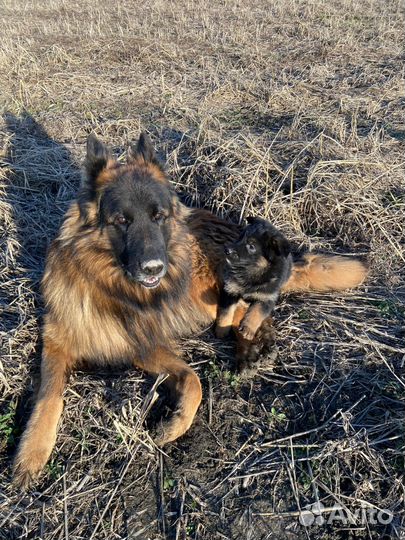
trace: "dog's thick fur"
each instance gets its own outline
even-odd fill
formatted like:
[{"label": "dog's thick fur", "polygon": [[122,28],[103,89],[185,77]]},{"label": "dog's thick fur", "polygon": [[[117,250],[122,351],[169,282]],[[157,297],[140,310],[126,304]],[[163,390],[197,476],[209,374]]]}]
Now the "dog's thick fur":
[{"label": "dog's thick fur", "polygon": [[[17,485],[24,486],[37,476],[46,464],[55,443],[58,423],[63,408],[62,397],[67,374],[82,361],[112,364],[125,361],[154,374],[164,373],[170,376],[167,380],[177,397],[177,406],[172,418],[163,427],[157,441],[161,445],[178,438],[189,429],[202,399],[201,384],[196,374],[181,358],[176,345],[177,338],[194,332],[199,326],[216,320],[219,291],[219,267],[223,258],[223,246],[239,237],[239,228],[216,217],[208,211],[187,208],[180,203],[147,140],[142,135],[137,147],[129,152],[127,165],[118,163],[95,137],[89,139],[84,182],[78,197],[67,212],[58,237],[53,243],[48,254],[43,282],[43,291],[46,313],[44,320],[41,383],[35,406],[19,445],[14,465],[14,478]],[[305,264],[293,269],[291,278],[285,285],[284,290],[341,289],[357,285],[364,279],[366,271],[359,261],[340,258],[310,255]],[[161,280],[154,288],[147,287],[148,281],[137,273],[144,262],[159,259],[159,270],[153,269],[152,281]],[[110,208],[112,203],[120,204],[127,188],[131,193],[124,199],[132,203],[124,210],[131,215],[112,219],[114,208]],[[166,213],[163,220],[160,211],[151,210],[150,221],[146,207],[153,198],[159,197]],[[137,228],[142,218],[144,229]],[[137,211],[132,211],[131,204],[137,205]]]},{"label": "dog's thick fur", "polygon": [[232,327],[235,311],[241,300],[249,304],[248,310],[240,324],[239,330],[243,338],[251,341],[264,320],[270,316],[276,304],[282,287],[289,279],[293,263],[290,245],[286,238],[269,222],[263,219],[251,217],[237,241],[225,247],[225,262],[223,272],[223,289],[220,294],[219,311],[216,329],[217,337],[225,337]]}]

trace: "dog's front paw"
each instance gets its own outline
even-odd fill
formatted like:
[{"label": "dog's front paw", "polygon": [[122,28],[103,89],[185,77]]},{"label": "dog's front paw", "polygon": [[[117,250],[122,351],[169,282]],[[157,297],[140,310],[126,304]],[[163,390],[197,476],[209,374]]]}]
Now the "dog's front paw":
[{"label": "dog's front paw", "polygon": [[249,341],[253,340],[254,337],[256,333],[256,329],[251,327],[247,322],[243,321],[242,322],[239,327],[239,331],[244,339],[248,340]]},{"label": "dog's front paw", "polygon": [[264,321],[252,340],[248,340],[244,339],[239,336],[237,340],[236,357],[236,364],[237,370],[243,378],[253,377],[259,368],[271,369],[276,361],[278,352],[275,346],[275,332],[272,323],[272,319],[269,318]]}]

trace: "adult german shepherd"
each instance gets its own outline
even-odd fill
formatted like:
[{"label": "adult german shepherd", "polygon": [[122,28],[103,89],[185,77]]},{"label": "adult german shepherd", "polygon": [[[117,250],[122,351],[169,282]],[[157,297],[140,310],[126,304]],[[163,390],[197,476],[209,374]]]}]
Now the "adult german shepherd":
[{"label": "adult german shepherd", "polygon": [[[113,365],[125,361],[153,374],[165,373],[169,376],[167,380],[177,397],[177,406],[172,418],[164,424],[156,442],[160,445],[176,440],[189,429],[202,398],[201,384],[195,372],[181,359],[176,343],[176,338],[195,332],[200,325],[215,321],[221,280],[220,268],[224,258],[223,245],[238,239],[239,228],[216,217],[208,211],[187,208],[179,201],[147,138],[142,134],[136,146],[129,149],[127,164],[118,163],[107,148],[94,136],[89,136],[83,184],[76,200],[67,212],[59,234],[49,250],[42,286],[46,312],[44,319],[41,382],[35,406],[19,445],[14,465],[14,478],[17,485],[25,486],[41,472],[52,451],[63,406],[62,395],[67,373],[84,361]],[[339,257],[311,255],[293,269],[290,279],[282,288],[286,291],[343,289],[361,284],[367,272],[361,261]]]}]

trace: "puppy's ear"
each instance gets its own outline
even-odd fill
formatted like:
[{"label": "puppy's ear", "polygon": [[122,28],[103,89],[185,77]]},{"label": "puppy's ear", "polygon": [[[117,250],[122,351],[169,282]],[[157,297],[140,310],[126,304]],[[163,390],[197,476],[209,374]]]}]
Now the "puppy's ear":
[{"label": "puppy's ear", "polygon": [[290,244],[286,238],[282,234],[278,233],[274,234],[274,232],[267,231],[262,235],[261,242],[264,256],[268,259],[273,251],[277,256],[287,257],[291,252],[291,248]]},{"label": "puppy's ear", "polygon": [[274,249],[278,255],[286,257],[291,253],[291,248],[290,244],[286,238],[284,236],[280,235],[281,236],[276,236],[272,238],[272,242],[274,247]]},{"label": "puppy's ear", "polygon": [[266,224],[267,222],[263,219],[258,217],[252,216],[248,216],[246,219],[249,225],[255,225]]},{"label": "puppy's ear", "polygon": [[128,163],[137,160],[141,159],[146,163],[153,163],[157,165],[160,165],[156,155],[155,150],[147,134],[142,132],[136,145],[129,146],[127,153],[127,159]]}]

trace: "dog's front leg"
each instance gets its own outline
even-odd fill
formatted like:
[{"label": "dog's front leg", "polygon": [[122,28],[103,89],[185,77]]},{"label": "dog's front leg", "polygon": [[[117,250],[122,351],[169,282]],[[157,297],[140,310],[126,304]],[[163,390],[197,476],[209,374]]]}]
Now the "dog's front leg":
[{"label": "dog's front leg", "polygon": [[58,347],[45,340],[42,357],[41,368],[41,382],[35,405],[20,442],[14,462],[13,481],[16,486],[23,488],[27,487],[39,474],[47,462],[55,444],[58,424],[63,408],[63,402],[62,395],[65,383],[66,372],[73,360]]},{"label": "dog's front leg", "polygon": [[273,365],[277,353],[274,349],[275,339],[272,317],[266,317],[260,325],[258,329],[255,333],[253,339],[245,339],[239,329],[247,313],[249,305],[240,303],[235,313],[233,324],[233,328],[236,338],[236,367],[237,371],[245,376],[251,376],[256,373],[260,365],[263,365],[262,359],[264,354],[265,360],[265,365]]},{"label": "dog's front leg", "polygon": [[216,322],[216,330],[215,328],[216,337],[223,338],[227,336],[232,328],[232,325],[235,313],[237,307],[239,302],[238,298],[228,294],[226,291],[222,290],[220,294],[218,310],[218,314]]},{"label": "dog's front leg", "polygon": [[168,349],[159,346],[148,359],[143,362],[134,361],[137,366],[152,374],[167,374],[168,377],[165,382],[169,385],[171,392],[176,395],[177,404],[173,415],[169,420],[162,422],[157,436],[155,442],[160,446],[175,440],[185,433],[190,427],[200,404],[202,399],[202,392],[200,380],[194,370],[187,365],[177,354]]},{"label": "dog's front leg", "polygon": [[256,302],[252,304],[247,311],[240,324],[239,329],[243,337],[248,340],[252,340],[264,320],[271,315],[275,305],[275,301],[267,301],[265,302]]}]

